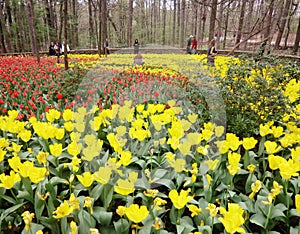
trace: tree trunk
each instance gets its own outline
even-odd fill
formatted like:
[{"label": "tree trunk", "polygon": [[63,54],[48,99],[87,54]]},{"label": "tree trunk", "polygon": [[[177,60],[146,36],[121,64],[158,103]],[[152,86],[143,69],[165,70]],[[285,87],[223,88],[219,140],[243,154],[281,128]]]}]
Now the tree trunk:
[{"label": "tree trunk", "polygon": [[297,54],[299,48],[300,36],[300,17],[298,16],[299,19],[297,20],[299,20],[298,25],[296,36],[294,45],[293,49],[293,53],[296,54]]},{"label": "tree trunk", "polygon": [[132,46],[133,42],[132,35],[132,31],[133,15],[133,0],[129,0],[128,17],[128,22],[127,41],[127,45],[128,47]]},{"label": "tree trunk", "polygon": [[278,32],[275,44],[275,49],[279,49],[282,37],[284,32],[287,19],[287,17],[288,17],[291,5],[291,0],[286,0],[285,5],[281,19],[281,23],[280,23]]},{"label": "tree trunk", "polygon": [[[242,0],[242,4],[240,12],[240,14],[238,28],[236,41],[236,45],[240,43],[242,36],[243,27],[245,14],[245,11],[247,0]],[[239,48],[238,46],[237,48]]]},{"label": "tree trunk", "polygon": [[295,15],[296,12],[298,8],[299,3],[295,4],[292,4],[294,8],[291,12],[288,17],[287,26],[286,37],[285,35],[284,49],[287,49],[288,47],[288,42],[289,34],[291,30],[291,24],[292,16]]},{"label": "tree trunk", "polygon": [[163,23],[162,28],[163,26],[162,44],[165,45],[166,43],[166,0],[163,0],[163,12],[162,10]]},{"label": "tree trunk", "polygon": [[200,46],[202,46],[204,38],[205,38],[204,31],[205,33],[205,28],[207,16],[206,11],[207,13],[206,1],[207,0],[205,0],[201,11],[202,11],[202,15],[201,19],[202,23],[201,31],[202,33],[200,35]]},{"label": "tree trunk", "polygon": [[67,19],[68,11],[68,0],[64,0],[64,6],[63,10],[64,16],[63,26],[64,34],[64,60],[65,70],[67,70],[69,69],[68,58],[68,53],[67,48],[68,42],[67,44],[68,40],[68,30],[67,25],[68,17]]},{"label": "tree trunk", "polygon": [[176,34],[177,40],[177,44],[180,46],[182,44],[181,39],[182,41],[180,32],[181,26],[181,13],[182,15],[181,10],[181,0],[177,0],[177,7],[178,5],[177,10],[177,36]]},{"label": "tree trunk", "polygon": [[173,5],[173,15],[172,30],[172,34],[171,45],[173,46],[175,45],[176,33],[176,20],[177,4],[177,0],[174,0]]},{"label": "tree trunk", "polygon": [[72,21],[71,34],[72,36],[71,41],[73,48],[74,48],[78,47],[79,43],[78,38],[78,19],[77,4],[78,4],[77,0],[73,0],[72,3]]},{"label": "tree trunk", "polygon": [[66,0],[60,0],[60,5],[59,12],[60,22],[58,36],[58,42],[61,43],[62,41],[63,24],[64,20],[64,1]]},{"label": "tree trunk", "polygon": [[214,38],[215,30],[215,24],[217,13],[217,8],[218,0],[212,0],[211,7],[210,21],[209,30],[209,41],[213,39]]},{"label": "tree trunk", "polygon": [[272,32],[272,27],[274,20],[274,4],[275,0],[271,0],[268,6],[267,7],[266,11],[268,11],[268,13],[266,19],[266,29],[264,31],[264,38],[270,38],[271,30]]},{"label": "tree trunk", "polygon": [[98,16],[99,20],[98,25],[98,38],[97,42],[98,52],[99,56],[101,56],[102,48],[103,48],[102,43],[102,22],[101,24],[102,18],[102,0],[97,0],[98,10]]},{"label": "tree trunk", "polygon": [[186,11],[185,6],[186,6],[186,2],[185,1],[187,0],[182,0],[181,6],[180,23],[180,47],[182,48],[184,47],[185,37],[186,39],[185,34],[185,25],[186,21],[185,16]]},{"label": "tree trunk", "polygon": [[99,31],[101,32],[101,35],[99,37],[101,44],[101,46],[107,57],[106,51],[107,52],[104,47],[104,43],[108,35],[107,34],[107,1],[105,0],[100,0],[101,4],[101,8],[100,10],[101,14],[101,18],[100,27],[101,27]]},{"label": "tree trunk", "polygon": [[[198,32],[197,23],[197,14],[198,16],[197,8],[197,4],[195,0],[191,0],[188,7],[189,11],[189,15],[191,15],[191,20],[190,18],[192,27],[191,30],[191,34],[197,37],[197,30]],[[187,21],[189,21],[188,19]]]},{"label": "tree trunk", "polygon": [[[31,47],[30,43],[27,42],[30,41],[30,37],[27,32],[28,32],[28,24],[24,17],[19,17],[22,19],[20,19],[22,23],[22,45],[23,51],[28,51],[32,48]],[[20,3],[20,9],[19,13],[21,14],[25,12],[26,12],[26,8],[25,4],[23,0],[21,0]]]},{"label": "tree trunk", "polygon": [[230,9],[230,3],[231,5],[230,1],[225,9],[227,8],[225,18],[224,33],[224,39],[222,44],[222,48],[224,49],[226,45],[227,35],[228,31],[229,15],[229,10],[227,9]]},{"label": "tree trunk", "polygon": [[216,47],[219,48],[219,46],[221,42],[221,37],[224,38],[223,36],[224,36],[222,31],[224,20],[224,2],[221,2],[220,5],[219,10],[220,8],[219,13],[220,14],[216,17],[218,18],[217,23],[217,32],[218,34]]},{"label": "tree trunk", "polygon": [[34,11],[33,0],[28,0],[26,1],[28,12],[28,18],[30,34],[31,44],[33,54],[36,56],[38,64],[39,62],[40,64],[40,59],[39,52],[37,47],[37,43],[35,27],[34,20],[35,19],[34,15]]},{"label": "tree trunk", "polygon": [[[249,1],[249,5],[248,10],[249,8],[248,12],[250,13],[248,13],[246,18],[245,25],[246,36],[248,35],[250,30],[251,30],[252,21],[253,17],[254,5],[255,1]],[[244,45],[243,49],[246,50],[247,48],[247,42],[245,42]]]},{"label": "tree trunk", "polygon": [[4,27],[5,23],[3,13],[2,4],[0,4],[0,32],[1,48],[1,53],[5,53],[7,52],[5,42],[4,31]]},{"label": "tree trunk", "polygon": [[95,47],[94,40],[95,42],[94,37],[94,32],[93,17],[92,4],[92,0],[88,0],[88,5],[89,21],[89,46],[90,48],[94,48]]}]

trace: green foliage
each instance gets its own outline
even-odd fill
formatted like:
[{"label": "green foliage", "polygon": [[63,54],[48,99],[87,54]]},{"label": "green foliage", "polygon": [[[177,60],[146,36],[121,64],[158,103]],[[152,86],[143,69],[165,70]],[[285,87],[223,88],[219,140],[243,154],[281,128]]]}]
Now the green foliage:
[{"label": "green foliage", "polygon": [[256,62],[250,59],[245,59],[241,60],[241,64],[232,64],[227,73],[226,78],[216,78],[225,102],[228,128],[228,132],[233,132],[242,137],[248,137],[256,134],[260,124],[269,121],[281,122],[283,114],[289,112],[289,108],[287,105],[287,99],[282,93],[282,91],[288,82],[293,78],[299,77],[299,70],[297,67],[296,63],[283,63],[283,61],[274,58],[268,60]]}]

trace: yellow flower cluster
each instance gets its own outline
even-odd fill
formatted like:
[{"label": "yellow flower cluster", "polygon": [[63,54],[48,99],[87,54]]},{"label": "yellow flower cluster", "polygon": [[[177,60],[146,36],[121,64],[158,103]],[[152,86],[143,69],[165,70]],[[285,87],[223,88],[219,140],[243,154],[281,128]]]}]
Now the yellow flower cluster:
[{"label": "yellow flower cluster", "polygon": [[63,218],[71,214],[76,210],[80,210],[80,206],[78,198],[76,198],[74,194],[71,194],[69,200],[64,200],[64,202],[60,204],[60,205],[53,213],[53,217],[57,219]]},{"label": "yellow flower cluster", "polygon": [[146,206],[142,205],[143,206],[140,206],[136,204],[132,204],[128,207],[120,206],[118,206],[117,210],[117,214],[121,216],[126,215],[129,220],[137,224],[141,222],[148,216],[149,212]]}]

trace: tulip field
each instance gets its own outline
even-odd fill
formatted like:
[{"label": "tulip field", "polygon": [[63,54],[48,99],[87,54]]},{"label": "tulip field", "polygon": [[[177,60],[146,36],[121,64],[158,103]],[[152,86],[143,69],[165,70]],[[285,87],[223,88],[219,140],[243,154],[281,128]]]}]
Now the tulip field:
[{"label": "tulip field", "polygon": [[62,63],[56,63],[56,57],[43,56],[39,65],[32,56],[16,57],[0,57],[0,233],[44,234],[129,233],[149,234],[250,233],[300,233],[300,69],[295,62],[269,57],[256,61],[252,58],[217,56],[214,68],[207,64],[206,55],[170,54],[143,54],[145,65],[133,66],[134,54],[112,54],[106,57],[69,54],[69,70],[65,71]]}]

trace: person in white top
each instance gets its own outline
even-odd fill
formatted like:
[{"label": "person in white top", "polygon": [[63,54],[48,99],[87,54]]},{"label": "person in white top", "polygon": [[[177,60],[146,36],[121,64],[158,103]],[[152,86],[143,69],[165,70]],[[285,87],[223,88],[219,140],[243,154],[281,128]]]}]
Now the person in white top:
[{"label": "person in white top", "polygon": [[[64,53],[64,47],[65,43],[63,42],[61,45],[61,53]],[[67,53],[71,51],[70,50],[68,43],[66,46],[67,49]]]}]

